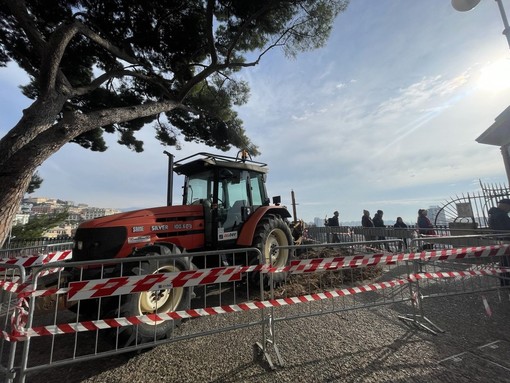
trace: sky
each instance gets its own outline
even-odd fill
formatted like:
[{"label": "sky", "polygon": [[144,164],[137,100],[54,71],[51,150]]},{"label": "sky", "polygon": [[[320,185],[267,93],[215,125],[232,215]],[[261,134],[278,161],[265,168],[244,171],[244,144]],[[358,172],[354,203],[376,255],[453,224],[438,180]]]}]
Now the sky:
[{"label": "sky", "polygon": [[[383,210],[385,221],[393,221],[399,215],[408,223],[416,222],[417,209],[446,203],[452,196],[480,190],[479,179],[484,183],[508,184],[499,147],[477,143],[475,139],[486,130],[510,103],[510,51],[506,38],[502,35],[503,25],[496,1],[484,0],[470,12],[457,12],[446,0],[352,0],[346,11],[337,17],[329,40],[323,48],[287,59],[281,50],[271,51],[257,67],[244,69],[240,76],[250,84],[251,94],[248,103],[237,109],[248,135],[262,153],[254,159],[268,164],[267,188],[270,196],[279,195],[292,213],[291,194],[294,190],[298,218],[310,222],[316,217],[329,217],[338,209],[341,222],[360,221],[363,209],[371,211]],[[103,153],[93,153],[73,144],[68,144],[44,163],[38,170],[45,182],[32,196],[56,198],[102,207],[125,209],[162,206],[166,204],[167,158],[162,152],[167,149],[179,159],[200,151],[218,153],[215,149],[181,140],[182,149],[166,148],[153,138],[153,130],[149,126],[138,132],[137,137],[145,141],[145,151],[139,155],[116,143],[117,136],[107,135],[109,149]],[[27,82],[26,75],[13,64],[0,70],[0,137],[13,127],[31,101],[22,96],[18,86]],[[175,177],[173,193],[174,205],[182,200],[182,177]],[[235,156],[238,150],[234,149],[229,154]],[[510,2],[503,1],[509,11]]]}]

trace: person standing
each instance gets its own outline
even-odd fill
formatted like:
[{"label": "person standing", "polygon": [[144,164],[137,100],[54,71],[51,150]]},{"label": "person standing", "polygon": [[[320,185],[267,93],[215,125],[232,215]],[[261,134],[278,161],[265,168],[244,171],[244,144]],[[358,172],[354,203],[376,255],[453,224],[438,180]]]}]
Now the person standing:
[{"label": "person standing", "polygon": [[[363,215],[361,220],[362,226],[362,227],[366,228],[370,228],[374,227],[374,224],[370,216],[370,212],[367,210],[363,210]],[[367,241],[371,241],[375,238],[370,234],[365,234],[365,240]]]},{"label": "person standing", "polygon": [[[385,226],[383,218],[383,211],[381,210],[377,210],[377,213],[374,215],[373,220],[374,227],[386,228],[385,227]],[[388,243],[384,243],[384,247],[387,251],[391,251],[390,250]],[[387,238],[384,236],[378,236],[377,239],[380,240],[384,240]]]},{"label": "person standing", "polygon": [[340,226],[339,219],[339,213],[340,212],[336,211],[333,213],[333,217],[330,218],[326,220],[325,224],[327,225],[325,226]]},{"label": "person standing", "polygon": [[[426,209],[419,209],[418,212],[417,225],[419,229],[419,234],[422,235],[436,235],[436,233],[433,226],[431,222],[427,216],[428,212]],[[433,249],[433,244],[428,243],[424,243],[423,248],[424,250],[429,249]]]},{"label": "person standing", "polygon": [[363,210],[363,214],[361,222],[363,227],[374,227],[374,224],[370,216],[370,212],[367,210]]},{"label": "person standing", "polygon": [[[394,224],[394,228],[401,229],[406,229],[408,228],[407,224],[405,224],[402,218],[403,217],[397,217],[396,223]],[[404,248],[407,249],[408,245],[407,244],[407,238],[403,237],[404,238],[399,238],[404,242],[399,242],[398,245],[399,251],[402,251],[404,244]]]},{"label": "person standing", "polygon": [[[490,229],[500,232],[501,231],[510,231],[510,217],[507,215],[510,211],[510,199],[503,199],[498,202],[498,206],[494,207],[489,210],[489,220],[488,222]],[[502,273],[500,281],[501,286],[510,286],[510,273]],[[501,261],[501,266],[506,268],[510,266],[510,261],[509,256],[502,256]],[[502,240],[506,242],[510,240],[510,237],[503,237]]]},{"label": "person standing", "polygon": [[[336,211],[333,213],[333,217],[330,218],[326,220],[325,225],[329,227],[338,227],[340,226],[339,219],[339,213],[340,212]],[[336,243],[340,242],[340,239],[337,233],[333,233],[332,236],[332,243]]]},{"label": "person standing", "polygon": [[507,213],[510,212],[510,199],[503,199],[498,202],[498,206],[494,207],[489,210],[489,227],[493,230],[510,231],[510,218]]}]

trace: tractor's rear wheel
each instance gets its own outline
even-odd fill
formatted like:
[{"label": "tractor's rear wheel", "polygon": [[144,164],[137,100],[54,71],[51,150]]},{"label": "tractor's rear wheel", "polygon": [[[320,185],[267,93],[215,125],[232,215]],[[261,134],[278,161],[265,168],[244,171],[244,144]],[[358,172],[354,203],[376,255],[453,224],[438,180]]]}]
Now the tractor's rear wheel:
[{"label": "tractor's rear wheel", "polygon": [[[277,267],[283,267],[289,264],[293,254],[293,250],[289,249],[279,249],[276,247],[290,246],[293,242],[292,235],[289,227],[283,219],[277,216],[267,216],[262,218],[257,226],[254,237],[253,247],[257,248],[261,251],[263,259],[263,263]],[[273,282],[282,282],[286,277],[287,273],[282,272],[272,273],[273,277]],[[267,286],[270,282],[269,274],[265,274],[264,283]],[[252,280],[256,283],[259,276],[254,274]],[[255,258],[253,261],[258,262]]]},{"label": "tractor's rear wheel", "polygon": [[[121,300],[121,305],[117,316],[122,317],[144,316],[148,315],[189,309],[190,295],[190,288],[176,287],[176,288],[153,290],[123,296]],[[124,347],[137,344],[146,343],[167,338],[171,335],[174,329],[180,325],[182,320],[177,319],[173,320],[156,320],[132,326],[120,327],[117,333],[119,347]],[[157,261],[149,259],[145,262],[132,268],[130,275],[141,275],[167,273],[184,271],[190,268],[189,262],[182,258],[177,258],[170,260],[161,260]],[[159,253],[147,252],[146,256],[165,254],[165,249]],[[171,252],[175,254],[181,252],[175,249]]]}]

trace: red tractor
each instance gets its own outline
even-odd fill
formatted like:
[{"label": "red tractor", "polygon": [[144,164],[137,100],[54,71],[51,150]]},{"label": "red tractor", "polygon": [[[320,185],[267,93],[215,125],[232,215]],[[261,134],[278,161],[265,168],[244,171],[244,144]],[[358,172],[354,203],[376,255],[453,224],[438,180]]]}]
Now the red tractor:
[{"label": "red tractor", "polygon": [[[166,265],[148,260],[143,273],[160,273],[189,270],[193,267],[203,268],[203,256],[193,260],[192,253],[203,251],[255,247],[261,250],[264,262],[278,267],[288,264],[291,255],[288,249],[273,250],[277,246],[288,246],[294,242],[286,219],[292,216],[285,207],[279,205],[280,197],[274,197],[272,206],[266,192],[265,182],[268,169],[266,164],[251,160],[245,151],[241,151],[236,158],[206,153],[199,153],[174,162],[173,156],[165,152],[169,157],[168,206],[144,209],[102,217],[81,223],[76,232],[73,261],[103,261],[114,258],[190,253],[190,257],[176,259]],[[186,309],[190,292],[181,287],[167,290],[144,292],[125,296],[115,315],[132,316]],[[163,322],[154,326],[140,325],[136,332],[140,342],[155,335],[163,339],[173,325]],[[172,206],[171,196],[173,172],[185,176],[182,206]],[[79,269],[80,278],[108,277],[105,267],[99,268]],[[255,254],[247,263],[259,262]],[[132,270],[131,275],[139,274],[139,270]],[[110,276],[117,276],[116,272],[113,268]],[[224,259],[223,264],[234,260]]]}]

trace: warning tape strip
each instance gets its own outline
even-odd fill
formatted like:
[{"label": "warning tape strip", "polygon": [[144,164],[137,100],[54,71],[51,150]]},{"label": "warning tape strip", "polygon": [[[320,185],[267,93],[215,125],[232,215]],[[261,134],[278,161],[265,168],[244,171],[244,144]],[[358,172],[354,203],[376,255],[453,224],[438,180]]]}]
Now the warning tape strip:
[{"label": "warning tape strip", "polygon": [[393,264],[397,262],[419,260],[445,260],[506,255],[510,255],[510,245],[492,245],[494,246],[472,247],[444,250],[391,254],[383,253],[325,258],[319,258],[291,261],[290,265],[282,267],[273,267],[263,264],[248,266],[231,266],[220,268],[190,270],[173,273],[162,273],[139,276],[126,276],[84,281],[71,282],[68,287],[57,289],[37,290],[30,284],[11,286],[11,290],[17,287],[15,291],[21,297],[36,296],[44,296],[56,294],[68,294],[68,300],[73,301],[110,296],[115,296],[134,293],[142,291],[150,291],[180,287],[187,287],[224,282],[237,281],[241,279],[241,274],[257,271],[264,273],[271,273],[286,272],[290,274],[310,273],[320,271],[362,267],[383,264]]},{"label": "warning tape strip", "polygon": [[390,264],[398,262],[420,260],[424,261],[433,260],[447,260],[469,258],[477,258],[495,256],[510,255],[510,245],[494,245],[490,246],[471,247],[406,253],[391,254],[385,253],[379,253],[367,255],[359,255],[325,258],[319,258],[293,261],[287,266],[275,268],[268,266],[266,272],[288,272],[294,274],[313,272],[324,270],[334,270],[340,268],[354,268],[364,266],[374,266],[378,264]]},{"label": "warning tape strip", "polygon": [[235,312],[250,311],[273,307],[278,307],[299,304],[353,295],[364,292],[377,291],[393,287],[405,285],[419,280],[494,275],[510,271],[510,268],[494,268],[494,269],[459,271],[434,272],[411,274],[406,278],[330,291],[287,298],[272,299],[263,301],[255,301],[233,305],[227,305],[198,309],[194,309],[147,315],[89,321],[42,326],[25,329],[12,334],[2,331],[2,337],[10,341],[22,341],[32,337],[76,333],[143,324],[153,324],[160,321],[185,319],[216,315]]},{"label": "warning tape strip", "polygon": [[[63,251],[59,251],[42,255],[35,255],[26,257],[12,258],[0,258],[0,264],[16,265],[18,266],[29,267],[38,266],[54,262],[63,261],[72,259],[72,250],[67,250]],[[0,272],[6,269],[4,268],[0,268]]]},{"label": "warning tape strip", "polygon": [[240,281],[242,277],[240,265],[231,267],[222,267],[198,270],[192,270],[159,274],[151,274],[139,276],[128,276],[99,280],[75,282],[69,282],[68,301],[72,301],[102,297],[135,293],[139,292],[202,285]]},{"label": "warning tape strip", "polygon": [[52,288],[44,290],[34,290],[33,284],[28,283],[15,285],[19,288],[15,292],[21,297],[39,297],[57,294],[69,294],[67,299],[70,301],[121,295],[145,291],[151,291],[165,289],[169,289],[173,287],[190,287],[194,286],[237,281],[241,280],[243,273],[257,271],[261,271],[265,265],[253,265],[251,266],[234,266],[205,269],[181,271],[183,272],[150,274],[141,276],[128,276],[94,280],[80,281],[69,283],[69,287],[57,288]]}]

